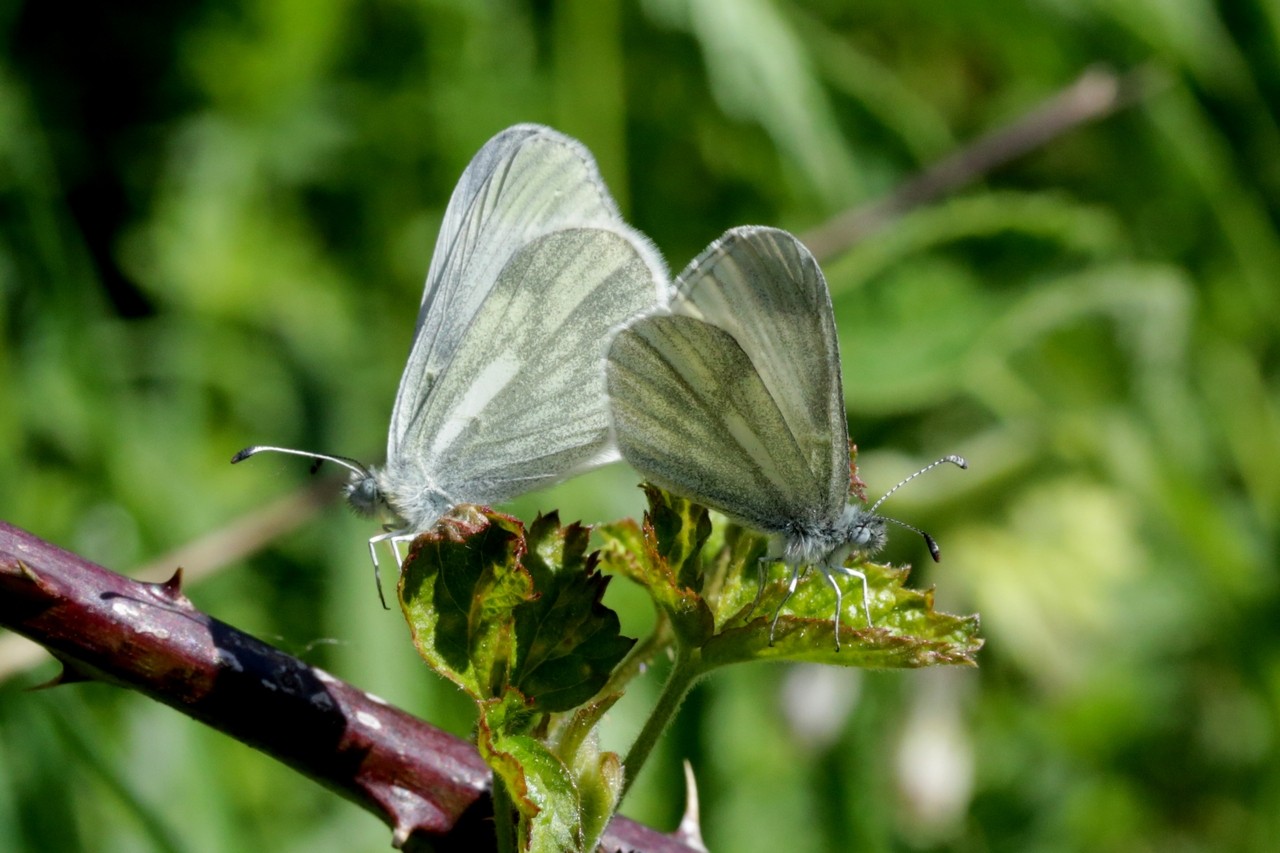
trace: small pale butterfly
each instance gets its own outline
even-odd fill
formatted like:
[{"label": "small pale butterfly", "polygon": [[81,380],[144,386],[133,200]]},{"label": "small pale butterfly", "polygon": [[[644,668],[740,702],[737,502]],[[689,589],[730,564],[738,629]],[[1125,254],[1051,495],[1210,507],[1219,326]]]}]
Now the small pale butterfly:
[{"label": "small pale butterfly", "polygon": [[[780,560],[791,569],[789,589],[770,626],[771,642],[779,614],[804,569],[817,567],[836,593],[835,642],[838,650],[842,594],[835,575],[858,577],[863,583],[863,612],[872,624],[866,575],[843,564],[852,552],[872,554],[884,546],[887,522],[904,526],[923,535],[935,560],[939,552],[932,538],[910,525],[876,514],[884,498],[869,507],[849,502],[851,477],[840,358],[832,307],[825,278],[809,251],[792,234],[772,228],[742,227],[728,231],[680,274],[670,307],[633,320],[616,337],[609,350],[607,372],[610,405],[618,444],[625,459],[651,483],[721,512],[772,537],[768,560]],[[946,456],[904,481],[945,462],[968,467],[960,456]]]},{"label": "small pale butterfly", "polygon": [[589,151],[578,142],[547,127],[528,124],[508,128],[486,143],[464,171],[447,208],[427,277],[413,341],[392,412],[385,466],[368,466],[349,458],[272,446],[250,446],[234,456],[234,463],[266,450],[330,461],[350,470],[346,498],[359,513],[383,517],[384,532],[368,540],[376,574],[378,541],[389,541],[399,563],[396,545],[432,527],[456,505],[499,503],[618,458],[610,437],[603,364],[610,335],[624,320],[668,301],[668,275],[660,255],[645,237],[624,223]]}]

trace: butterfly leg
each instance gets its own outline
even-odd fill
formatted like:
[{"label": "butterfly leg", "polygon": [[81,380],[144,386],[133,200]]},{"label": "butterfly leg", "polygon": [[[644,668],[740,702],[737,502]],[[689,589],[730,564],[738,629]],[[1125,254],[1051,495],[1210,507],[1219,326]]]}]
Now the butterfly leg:
[{"label": "butterfly leg", "polygon": [[406,555],[402,556],[400,552],[400,546],[411,541],[415,538],[413,534],[402,531],[396,531],[388,539],[392,552],[396,559],[398,565],[402,565]]},{"label": "butterfly leg", "polygon": [[381,603],[384,609],[390,609],[386,602],[381,583],[379,562],[376,553],[376,543],[382,540],[383,536],[374,536],[368,542],[369,548],[375,576],[375,583]]},{"label": "butterfly leg", "polygon": [[840,650],[840,639],[839,634],[842,611],[842,591],[835,579],[832,572],[828,570],[824,570],[823,575],[834,590],[836,601],[835,611],[833,619],[833,630],[835,642],[835,648],[837,652]]},{"label": "butterfly leg", "polygon": [[380,576],[380,566],[377,556],[376,544],[386,541],[391,552],[396,560],[396,565],[399,566],[402,562],[397,545],[401,542],[411,539],[412,535],[403,530],[385,530],[384,532],[368,539],[368,543],[375,576],[375,581],[380,600],[384,609],[390,609],[385,599]]},{"label": "butterfly leg", "polygon": [[769,640],[769,645],[773,646],[775,628],[782,608],[794,593],[801,574],[801,566],[797,565],[792,567],[792,574],[788,586],[788,590],[786,595],[779,604],[776,610],[770,625]]},{"label": "butterfly leg", "polygon": [[757,593],[747,613],[747,619],[753,614],[761,599],[766,579],[766,572],[765,567],[767,563],[775,562],[777,558],[765,556],[759,558],[757,562],[758,576],[758,584]]},{"label": "butterfly leg", "polygon": [[872,627],[873,625],[869,607],[869,602],[870,598],[868,581],[865,574],[861,571],[843,566],[833,567],[833,570],[850,577],[855,577],[860,580],[863,588],[863,605],[868,627]]}]

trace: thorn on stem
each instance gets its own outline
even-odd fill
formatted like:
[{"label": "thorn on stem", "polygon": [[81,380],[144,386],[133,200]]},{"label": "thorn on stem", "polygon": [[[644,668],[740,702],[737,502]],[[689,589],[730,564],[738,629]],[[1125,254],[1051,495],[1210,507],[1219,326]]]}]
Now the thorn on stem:
[{"label": "thorn on stem", "polygon": [[27,692],[32,692],[46,690],[60,686],[96,680],[94,676],[58,657],[62,669],[48,681],[27,688]]}]

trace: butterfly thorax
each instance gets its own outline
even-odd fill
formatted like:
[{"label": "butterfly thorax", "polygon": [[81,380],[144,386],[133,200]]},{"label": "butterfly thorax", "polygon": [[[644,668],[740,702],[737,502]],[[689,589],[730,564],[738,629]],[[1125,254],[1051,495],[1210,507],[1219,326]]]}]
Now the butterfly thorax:
[{"label": "butterfly thorax", "polygon": [[769,556],[774,559],[780,559],[790,567],[809,566],[822,566],[843,561],[848,551],[836,528],[828,522],[806,520],[787,523],[775,538],[771,546]]},{"label": "butterfly thorax", "polygon": [[374,484],[383,512],[392,517],[391,522],[399,529],[421,532],[432,528],[457,502],[435,485],[435,481],[416,466],[389,464],[384,468],[372,470]]}]

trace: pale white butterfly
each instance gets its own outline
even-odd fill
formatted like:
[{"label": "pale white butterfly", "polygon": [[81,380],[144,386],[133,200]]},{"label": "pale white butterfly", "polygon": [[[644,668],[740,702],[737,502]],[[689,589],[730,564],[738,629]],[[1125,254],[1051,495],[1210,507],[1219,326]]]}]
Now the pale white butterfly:
[{"label": "pale white butterfly", "polygon": [[335,462],[351,471],[345,497],[359,513],[384,517],[384,532],[368,540],[376,574],[376,543],[388,540],[399,563],[397,545],[431,528],[457,504],[497,504],[619,457],[610,437],[603,364],[610,336],[624,320],[666,302],[669,285],[665,263],[647,239],[624,223],[589,151],[575,140],[546,127],[528,124],[508,128],[486,143],[464,171],[447,208],[430,265],[413,341],[392,412],[385,467],[367,466],[349,458],[271,446],[252,446],[235,455],[234,463],[266,450]]},{"label": "pale white butterfly", "polygon": [[[850,500],[851,479],[847,425],[837,337],[828,287],[815,259],[793,235],[773,228],[739,227],[721,236],[680,274],[669,310],[660,309],[627,324],[610,345],[607,368],[610,405],[618,444],[625,459],[652,484],[700,503],[773,537],[766,561],[782,561],[792,570],[787,598],[793,593],[802,570],[816,566],[835,591],[837,649],[842,596],[835,574],[860,578],[863,588],[863,612],[871,625],[868,585],[864,573],[843,564],[851,552],[873,553],[884,545],[886,521],[899,524],[923,535],[935,560],[939,552],[931,537],[907,524],[875,514],[879,506],[898,486],[869,508]],[[946,461],[967,468],[960,456],[946,456],[906,480]],[[770,627],[771,640],[781,604]]]}]

